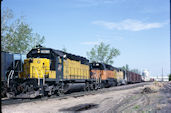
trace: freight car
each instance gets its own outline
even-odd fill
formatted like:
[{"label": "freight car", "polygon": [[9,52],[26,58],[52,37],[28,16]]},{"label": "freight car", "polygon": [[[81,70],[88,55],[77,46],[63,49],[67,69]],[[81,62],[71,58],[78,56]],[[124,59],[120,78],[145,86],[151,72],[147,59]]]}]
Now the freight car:
[{"label": "freight car", "polygon": [[141,75],[134,72],[128,71],[126,71],[127,79],[127,83],[137,83],[142,82],[142,79]]},{"label": "freight car", "polygon": [[3,51],[1,51],[1,97],[5,97],[7,92],[7,90],[9,87],[9,82],[10,80],[15,78],[21,70],[22,68],[22,55],[20,54],[15,53],[11,53]]},{"label": "freight car", "polygon": [[49,48],[38,47],[36,48],[31,50],[27,55],[27,59],[24,60],[24,62],[23,71],[19,74],[19,78],[15,80],[15,85],[12,85],[10,90],[8,94],[10,98],[11,97],[33,98],[40,96],[56,94],[59,95],[68,92],[72,89],[79,89],[90,90],[95,89],[99,86],[97,80],[93,79],[95,78],[90,78],[89,67],[89,60],[83,57],[74,55],[72,54],[57,50],[56,50]]}]

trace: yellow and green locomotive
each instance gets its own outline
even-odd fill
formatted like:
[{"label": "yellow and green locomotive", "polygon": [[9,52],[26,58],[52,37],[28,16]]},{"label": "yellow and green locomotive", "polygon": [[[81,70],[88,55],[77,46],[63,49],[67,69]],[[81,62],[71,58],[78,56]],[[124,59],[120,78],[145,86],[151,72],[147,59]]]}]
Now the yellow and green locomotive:
[{"label": "yellow and green locomotive", "polygon": [[69,91],[72,89],[82,89],[86,90],[95,89],[97,85],[96,80],[90,78],[89,67],[89,62],[86,58],[68,53],[58,50],[56,50],[49,48],[38,47],[31,50],[27,55],[27,59],[24,60],[23,69],[22,68],[23,71],[19,73],[19,78],[15,79],[15,83],[11,83],[16,85],[12,85],[10,90],[8,94],[11,97],[15,97],[32,98],[43,95],[61,94]]}]

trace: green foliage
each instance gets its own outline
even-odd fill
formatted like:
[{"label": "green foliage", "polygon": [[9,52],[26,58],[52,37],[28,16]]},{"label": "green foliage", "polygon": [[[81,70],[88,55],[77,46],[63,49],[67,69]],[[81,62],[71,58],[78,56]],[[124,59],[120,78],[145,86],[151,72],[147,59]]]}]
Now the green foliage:
[{"label": "green foliage", "polygon": [[171,81],[171,74],[169,74],[169,81]]},{"label": "green foliage", "polygon": [[123,66],[122,69],[125,70],[129,71],[129,65],[127,63],[126,66]]},{"label": "green foliage", "polygon": [[64,46],[62,49],[62,51],[67,52],[67,50]]},{"label": "green foliage", "polygon": [[43,44],[45,39],[45,38],[40,36],[38,33],[34,33],[33,34],[32,29],[28,24],[24,22],[22,17],[15,20],[14,21],[13,16],[14,18],[12,10],[8,9],[4,10],[3,10],[2,14],[1,23],[2,27],[1,32],[1,43],[2,43],[1,47],[2,51],[6,51],[9,52],[25,54],[26,53],[31,49],[37,45],[39,44]]},{"label": "green foliage", "polygon": [[131,69],[131,71],[137,73],[137,74],[141,74],[141,72],[137,69]]},{"label": "green foliage", "polygon": [[120,51],[117,49],[112,47],[111,49],[109,44],[104,44],[102,41],[99,45],[95,45],[91,50],[92,51],[87,52],[87,55],[88,57],[91,62],[95,61],[96,62],[100,62],[109,64],[113,64],[113,58],[119,55],[120,55]]},{"label": "green foliage", "polygon": [[35,45],[40,45],[44,47],[42,44],[44,43],[45,39],[45,37],[43,35],[42,37],[37,33],[36,33],[34,34],[33,35],[31,40],[32,44],[32,48],[35,48],[37,46]]},{"label": "green foliage", "polygon": [[129,65],[127,63],[126,66],[123,66],[122,69],[125,70],[134,72],[138,74],[141,74],[141,71],[138,69],[129,69]]}]

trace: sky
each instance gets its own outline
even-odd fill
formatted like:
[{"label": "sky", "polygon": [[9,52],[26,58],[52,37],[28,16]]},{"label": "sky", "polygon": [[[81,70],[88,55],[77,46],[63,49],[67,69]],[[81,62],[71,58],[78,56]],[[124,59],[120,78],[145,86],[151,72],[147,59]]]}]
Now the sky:
[{"label": "sky", "polygon": [[114,58],[114,62],[113,66],[117,67],[121,67],[128,64],[131,69],[135,68],[141,70],[147,69],[150,73],[151,76],[161,76],[163,67],[163,72],[164,76],[168,75],[170,71],[170,47],[169,43],[170,39],[170,12],[169,0],[3,0],[2,5],[2,11],[6,8],[12,9],[15,16],[17,18],[24,16],[24,21],[28,23],[33,29],[33,31],[38,33],[42,36],[45,36],[45,46],[55,49],[61,49],[65,47],[67,50],[67,52],[82,56],[87,57],[86,52],[91,50],[94,45],[97,45],[101,42],[108,44],[112,47],[119,49],[121,53],[118,57]]}]

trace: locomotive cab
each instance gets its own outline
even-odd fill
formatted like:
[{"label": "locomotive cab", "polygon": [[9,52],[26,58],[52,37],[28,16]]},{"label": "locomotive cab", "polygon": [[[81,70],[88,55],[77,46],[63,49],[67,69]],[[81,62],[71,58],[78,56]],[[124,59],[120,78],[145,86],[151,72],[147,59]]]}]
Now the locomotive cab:
[{"label": "locomotive cab", "polygon": [[103,72],[102,70],[106,69],[105,68],[103,64],[99,63],[98,63],[92,62],[94,63],[90,63],[90,74],[91,78],[97,79],[101,78],[101,76]]},{"label": "locomotive cab", "polygon": [[106,87],[115,86],[117,83],[116,79],[114,77],[114,67],[110,65],[102,63],[94,62],[92,63],[90,63],[90,68],[91,78],[95,78],[99,83],[100,81],[101,87]]},{"label": "locomotive cab", "polygon": [[64,54],[59,54],[59,57],[56,57],[50,48],[34,48],[36,49],[32,49],[27,55],[27,59],[24,60],[23,72],[20,73],[19,78],[23,78],[38,79],[43,79],[47,78],[52,79],[56,79],[57,75],[56,77],[56,72],[60,70],[56,70],[55,66],[56,68],[57,66],[61,68],[63,62],[62,61],[63,58],[64,57],[60,56]]}]

